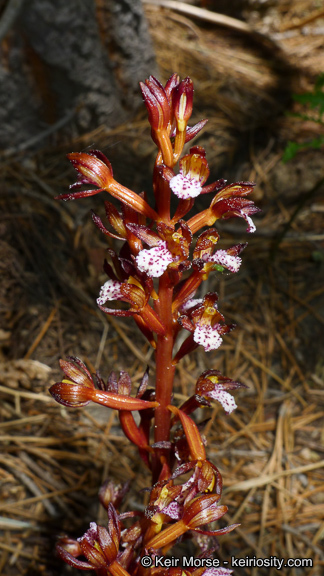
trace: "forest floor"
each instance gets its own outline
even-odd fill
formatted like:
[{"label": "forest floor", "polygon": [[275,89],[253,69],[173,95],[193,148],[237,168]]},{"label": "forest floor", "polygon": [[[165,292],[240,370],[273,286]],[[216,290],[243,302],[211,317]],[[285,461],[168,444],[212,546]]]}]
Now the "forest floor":
[{"label": "forest floor", "polygon": [[[281,159],[287,140],[307,142],[319,136],[321,125],[286,114],[300,110],[291,94],[313,90],[317,76],[323,71],[324,15],[316,1],[288,1],[238,14],[262,36],[223,27],[163,8],[145,4],[163,81],[175,70],[182,76],[191,75],[195,85],[195,119],[210,118],[199,144],[206,148],[212,177],[256,181],[255,203],[263,210],[255,219],[257,232],[249,236],[240,220],[220,223],[224,247],[248,241],[240,273],[208,280],[208,290],[218,291],[221,310],[227,321],[237,326],[219,350],[208,354],[199,350],[180,363],[177,371],[175,401],[188,397],[201,371],[212,368],[248,386],[236,394],[238,410],[227,416],[219,404],[203,412],[209,457],[218,467],[224,479],[223,502],[229,507],[226,523],[241,522],[241,527],[221,539],[218,555],[222,563],[232,557],[310,559],[312,564],[284,570],[290,576],[320,576],[323,569],[323,443],[324,389],[323,330],[324,320],[323,149],[307,148],[286,164]],[[1,160],[3,185],[0,194],[0,321],[0,574],[7,576],[53,576],[73,573],[54,557],[57,535],[81,536],[93,520],[103,524],[106,517],[97,500],[98,488],[108,476],[118,482],[133,480],[123,508],[143,506],[149,480],[136,452],[119,432],[116,412],[96,406],[70,410],[57,405],[47,392],[50,385],[61,379],[57,361],[71,354],[79,357],[94,371],[98,368],[106,379],[110,371],[128,370],[136,387],[147,365],[154,383],[154,356],[133,323],[102,315],[94,303],[105,276],[101,271],[107,244],[89,218],[90,207],[102,211],[100,196],[68,205],[53,201],[75,178],[63,155],[70,150],[82,150],[94,142],[111,158],[117,179],[138,191],[148,189],[154,151],[144,111],[133,121],[112,131],[103,127],[72,142],[54,136],[49,147]],[[233,573],[244,576],[275,576],[276,568],[240,568]],[[212,1],[203,3],[210,10]]]}]

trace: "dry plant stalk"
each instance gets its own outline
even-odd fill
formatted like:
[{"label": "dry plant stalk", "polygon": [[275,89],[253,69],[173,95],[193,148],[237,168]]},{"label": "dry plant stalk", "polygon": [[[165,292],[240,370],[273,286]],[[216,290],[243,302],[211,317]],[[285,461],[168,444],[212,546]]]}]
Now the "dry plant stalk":
[{"label": "dry plant stalk", "polygon": [[[102,287],[97,302],[102,312],[117,316],[131,316],[155,351],[156,371],[155,389],[148,387],[148,370],[144,373],[135,397],[131,396],[132,382],[127,372],[111,373],[106,383],[98,372],[94,377],[80,359],[71,356],[60,364],[66,378],[50,388],[51,395],[63,406],[81,407],[93,402],[118,410],[121,428],[128,439],[138,447],[139,455],[152,474],[149,504],[144,511],[117,512],[128,486],[117,486],[108,481],[99,492],[100,501],[107,510],[108,522],[106,528],[91,522],[89,530],[76,541],[62,536],[57,546],[58,555],[70,565],[83,570],[94,570],[98,575],[129,576],[226,576],[233,571],[222,567],[213,555],[217,547],[216,537],[234,530],[236,524],[215,529],[207,525],[221,519],[228,509],[221,503],[222,481],[220,471],[206,458],[205,443],[191,414],[199,407],[209,406],[212,400],[218,401],[229,414],[237,407],[231,392],[243,385],[212,370],[207,370],[198,378],[194,394],[179,407],[173,404],[172,397],[176,366],[181,359],[201,345],[207,351],[217,349],[234,325],[227,325],[217,305],[217,294],[208,292],[203,298],[195,298],[198,289],[211,273],[227,270],[235,274],[240,268],[243,243],[228,249],[216,249],[220,234],[212,227],[219,218],[243,217],[250,233],[256,230],[250,216],[259,210],[245,197],[253,191],[253,183],[243,182],[227,185],[222,179],[205,186],[209,173],[205,150],[199,146],[192,147],[189,153],[181,157],[184,145],[195,137],[205,125],[206,119],[191,127],[186,126],[192,114],[193,86],[190,77],[181,81],[174,73],[164,87],[153,76],[140,84],[152,132],[152,138],[158,149],[153,176],[155,207],[150,206],[144,193],[138,194],[115,181],[109,160],[95,149],[87,153],[71,153],[68,157],[79,174],[70,192],[59,197],[64,200],[73,200],[106,191],[122,204],[120,212],[110,201],[104,202],[109,228],[93,213],[93,221],[104,235],[123,241],[119,254],[108,249],[109,259],[103,266],[109,278]],[[165,557],[183,537],[195,539],[199,549],[195,558]],[[185,220],[194,205],[195,196],[214,193],[209,207]],[[171,215],[171,194],[179,198],[175,213]],[[178,337],[184,330],[190,334],[179,344]],[[200,232],[192,251],[193,234]],[[134,418],[133,411],[139,411],[139,421]],[[179,162],[178,172],[173,171]]]}]

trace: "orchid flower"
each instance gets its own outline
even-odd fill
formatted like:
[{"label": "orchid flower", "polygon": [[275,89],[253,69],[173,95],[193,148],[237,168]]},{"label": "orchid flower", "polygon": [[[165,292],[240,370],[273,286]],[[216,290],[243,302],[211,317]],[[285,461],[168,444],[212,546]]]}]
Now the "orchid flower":
[{"label": "orchid flower", "polygon": [[[74,541],[70,539],[62,538],[57,545],[57,552],[60,557],[71,566],[84,570],[104,570],[109,567],[109,572],[114,576],[129,576],[129,573],[118,563],[117,559],[119,550],[120,532],[120,525],[117,514],[111,503],[108,508],[108,529],[98,525],[94,522],[90,522],[90,527],[83,536]],[[84,556],[87,560],[79,560],[77,556]]]},{"label": "orchid flower", "polygon": [[198,154],[189,154],[183,157],[179,164],[179,174],[175,175],[170,181],[170,187],[174,194],[180,199],[185,200],[199,196],[202,190],[202,188],[209,175],[209,170],[207,161],[202,153]]},{"label": "orchid flower", "polygon": [[183,306],[182,310],[186,315],[180,316],[179,321],[183,327],[189,330],[193,333],[193,340],[198,345],[202,345],[206,351],[215,350],[222,344],[222,336],[230,331],[232,327],[219,323],[225,320],[223,316],[218,310],[217,303],[217,294],[209,293],[202,299],[196,299],[190,300]]},{"label": "orchid flower", "polygon": [[126,388],[126,394],[121,393],[117,390],[111,392],[111,387],[105,387],[102,380],[96,377],[96,381],[100,390],[96,389],[94,380],[86,366],[77,357],[70,357],[65,361],[60,361],[61,367],[67,378],[51,386],[49,391],[58,403],[70,407],[79,407],[86,406],[91,401],[114,409],[127,411],[140,410],[156,407],[157,403],[144,400],[140,398],[132,398],[129,394],[131,390]]}]

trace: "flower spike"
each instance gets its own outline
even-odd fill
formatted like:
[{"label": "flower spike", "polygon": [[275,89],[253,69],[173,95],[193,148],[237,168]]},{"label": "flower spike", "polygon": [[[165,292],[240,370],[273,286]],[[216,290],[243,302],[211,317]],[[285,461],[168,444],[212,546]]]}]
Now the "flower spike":
[{"label": "flower spike", "polygon": [[[80,408],[93,402],[118,411],[120,427],[127,439],[136,446],[140,458],[153,475],[146,505],[126,510],[122,502],[130,483],[123,486],[107,481],[100,490],[99,499],[107,514],[107,523],[101,527],[95,521],[77,541],[64,537],[59,540],[57,553],[67,564],[80,570],[90,570],[98,576],[230,576],[233,571],[226,568],[215,568],[209,563],[219,546],[217,537],[234,529],[237,525],[219,527],[210,525],[224,517],[228,507],[221,502],[223,486],[222,476],[216,465],[207,459],[207,441],[203,433],[206,421],[199,422],[194,415],[195,410],[210,408],[217,401],[228,415],[237,407],[232,392],[244,386],[213,369],[202,371],[191,396],[178,405],[173,389],[177,362],[201,345],[206,352],[216,350],[223,344],[223,338],[234,326],[226,324],[218,305],[218,294],[202,289],[210,274],[237,273],[241,265],[241,254],[246,244],[222,245],[219,231],[213,225],[220,219],[239,217],[246,221],[248,233],[256,229],[251,218],[258,210],[248,197],[255,185],[249,181],[229,184],[221,178],[207,184],[210,172],[204,148],[195,144],[183,155],[184,146],[201,131],[207,120],[188,127],[193,107],[193,84],[189,76],[183,80],[174,73],[164,86],[152,75],[140,84],[151,130],[151,137],[157,148],[151,189],[138,193],[116,182],[109,159],[97,149],[67,155],[78,175],[77,182],[59,199],[72,200],[106,192],[112,197],[105,204],[106,219],[92,212],[93,221],[107,243],[107,258],[102,269],[108,276],[102,284],[97,300],[98,308],[106,314],[133,319],[153,351],[155,359],[155,387],[149,388],[148,368],[134,394],[131,376],[125,370],[113,371],[105,381],[98,370],[94,375],[81,360],[72,356],[60,362],[64,377],[49,388],[51,396],[64,407]],[[191,538],[201,549],[197,558],[209,562],[184,568],[167,564],[159,565],[157,557],[163,558],[182,537]],[[122,324],[118,332],[139,358],[145,354],[146,364],[154,361],[138,341],[132,343]],[[208,207],[187,217],[199,195],[211,194]],[[188,334],[182,339],[184,329]]]}]

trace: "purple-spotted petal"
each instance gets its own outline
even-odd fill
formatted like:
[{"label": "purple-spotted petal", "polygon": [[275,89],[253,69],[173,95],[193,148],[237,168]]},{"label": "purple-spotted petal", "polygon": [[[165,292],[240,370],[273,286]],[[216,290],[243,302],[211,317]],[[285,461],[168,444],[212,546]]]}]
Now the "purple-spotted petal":
[{"label": "purple-spotted petal", "polygon": [[218,384],[220,385],[215,385],[215,389],[208,392],[205,395],[219,402],[222,406],[225,411],[229,414],[234,411],[237,407],[234,397],[224,389],[222,385]]},{"label": "purple-spotted petal", "polygon": [[145,249],[140,251],[135,260],[140,271],[145,273],[152,277],[160,277],[165,271],[170,263],[172,263],[173,259],[171,252],[167,248],[167,243],[164,241],[160,241],[157,246],[149,249]]},{"label": "purple-spotted petal", "polygon": [[115,300],[119,300],[123,297],[121,290],[121,283],[115,280],[110,279],[101,287],[99,296],[97,300],[97,305],[102,306],[108,301]]},{"label": "purple-spotted petal", "polygon": [[222,266],[226,268],[232,272],[238,272],[242,262],[241,258],[237,256],[229,255],[226,250],[218,250],[214,255],[209,257],[208,260],[209,262],[213,262]]},{"label": "purple-spotted petal", "polygon": [[170,503],[166,506],[166,507],[162,509],[163,514],[167,515],[171,518],[175,520],[179,520],[181,518],[181,514],[182,510],[180,504],[174,501]]},{"label": "purple-spotted petal", "polygon": [[250,233],[254,233],[256,229],[256,227],[251,217],[247,215],[244,215],[244,218],[248,224],[247,232]]},{"label": "purple-spotted petal", "polygon": [[173,192],[178,198],[183,199],[196,198],[201,192],[202,188],[199,180],[183,175],[180,171],[180,173],[173,177],[170,181],[170,187]]},{"label": "purple-spotted petal", "polygon": [[222,343],[222,339],[216,328],[206,324],[197,324],[193,334],[193,338],[196,343],[203,346],[206,351],[214,350],[218,348]]},{"label": "purple-spotted petal", "polygon": [[202,576],[229,576],[234,572],[230,569],[229,569],[221,567],[213,567],[205,570],[201,575]]}]

